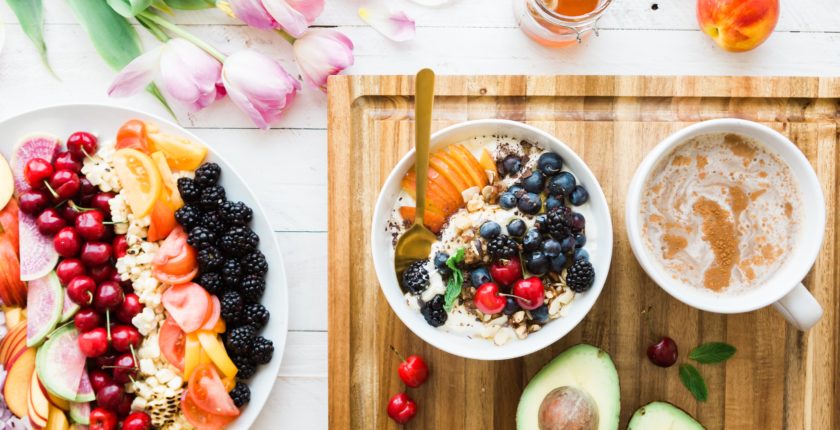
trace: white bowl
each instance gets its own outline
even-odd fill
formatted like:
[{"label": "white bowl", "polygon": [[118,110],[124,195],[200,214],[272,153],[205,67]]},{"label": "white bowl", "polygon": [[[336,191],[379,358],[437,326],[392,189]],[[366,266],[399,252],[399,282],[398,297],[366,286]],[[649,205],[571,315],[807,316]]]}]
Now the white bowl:
[{"label": "white bowl", "polygon": [[36,132],[50,133],[65,139],[74,131],[85,130],[97,133],[102,139],[115,137],[117,130],[122,123],[133,118],[154,122],[164,131],[185,137],[209,147],[208,161],[218,162],[223,171],[220,183],[225,187],[228,197],[245,203],[254,209],[254,218],[251,227],[260,237],[260,250],[265,254],[269,267],[266,290],[261,303],[272,313],[268,324],[262,331],[261,335],[273,341],[275,350],[272,361],[268,364],[259,367],[257,373],[249,382],[251,399],[238,418],[227,429],[243,430],[251,427],[264,405],[276,380],[284,350],[288,327],[288,290],[282,257],[273,231],[264,210],[236,170],[229,164],[203,140],[179,126],[165,119],[125,108],[105,105],[60,105],[34,110],[3,120],[0,125],[0,151],[10,157],[14,146],[22,136]]},{"label": "white bowl", "polygon": [[595,269],[595,282],[590,290],[577,296],[567,315],[548,323],[540,330],[521,340],[515,338],[500,346],[496,346],[492,341],[480,338],[475,339],[434,328],[427,323],[421,313],[409,307],[399,285],[394,266],[394,249],[387,225],[396,201],[400,193],[400,180],[414,163],[414,149],[405,155],[393,170],[383,186],[376,204],[372,225],[372,253],[375,267],[382,291],[395,313],[411,331],[428,343],[448,353],[467,358],[483,360],[500,360],[520,357],[537,351],[559,340],[577,326],[593,306],[601,292],[610,266],[613,246],[612,224],[607,201],[597,179],[581,159],[565,144],[551,135],[534,127],[514,121],[489,119],[465,122],[448,127],[433,134],[431,140],[431,150],[483,135],[501,134],[538,144],[560,155],[564,161],[564,169],[573,173],[579,183],[588,190],[590,197],[587,203],[574,209],[583,213],[587,219],[587,244],[585,248]]}]

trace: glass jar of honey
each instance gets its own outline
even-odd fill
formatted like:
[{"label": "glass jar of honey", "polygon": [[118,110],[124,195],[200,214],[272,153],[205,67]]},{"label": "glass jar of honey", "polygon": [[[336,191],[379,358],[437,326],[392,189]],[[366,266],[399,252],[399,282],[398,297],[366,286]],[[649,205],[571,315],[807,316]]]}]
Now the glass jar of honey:
[{"label": "glass jar of honey", "polygon": [[553,47],[562,47],[581,42],[590,33],[597,35],[599,19],[614,0],[513,0],[515,16],[520,28],[530,37],[542,45]]}]

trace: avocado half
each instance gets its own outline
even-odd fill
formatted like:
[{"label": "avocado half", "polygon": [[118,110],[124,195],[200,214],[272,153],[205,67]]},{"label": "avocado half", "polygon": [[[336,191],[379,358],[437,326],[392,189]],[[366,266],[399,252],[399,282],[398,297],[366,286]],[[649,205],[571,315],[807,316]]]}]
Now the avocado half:
[{"label": "avocado half", "polygon": [[705,428],[687,413],[680,409],[666,402],[653,402],[643,406],[636,411],[628,424],[628,430],[705,430]]},{"label": "avocado half", "polygon": [[[618,373],[608,353],[596,347],[584,343],[570,348],[560,354],[535,375],[523,391],[518,406],[516,418],[518,430],[539,430],[541,409],[545,401],[562,396],[568,399],[571,392],[572,401],[565,400],[567,415],[577,422],[566,423],[564,427],[555,424],[555,428],[598,430],[617,430],[619,425],[620,405],[620,393]],[[595,419],[591,420],[593,412]]]}]

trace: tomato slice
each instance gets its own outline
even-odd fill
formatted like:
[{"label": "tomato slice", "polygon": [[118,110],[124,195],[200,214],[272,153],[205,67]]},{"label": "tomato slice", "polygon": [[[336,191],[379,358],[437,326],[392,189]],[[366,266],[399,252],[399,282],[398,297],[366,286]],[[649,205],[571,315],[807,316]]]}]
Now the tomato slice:
[{"label": "tomato slice", "polygon": [[189,380],[187,396],[198,408],[207,413],[213,415],[220,415],[226,417],[234,417],[238,416],[240,412],[233,402],[224,385],[216,368],[210,364],[203,364],[196,368]]},{"label": "tomato slice", "polygon": [[162,193],[162,200],[169,205],[172,209],[174,211],[182,207],[184,203],[177,187],[177,181],[176,181],[165,156],[162,152],[158,151],[151,154],[151,157],[158,168],[163,182],[164,191]]},{"label": "tomato slice", "polygon": [[147,234],[147,241],[154,242],[165,239],[174,229],[177,225],[175,217],[175,212],[170,205],[160,200],[158,200],[153,207],[151,215],[151,222]]},{"label": "tomato slice", "polygon": [[172,317],[168,317],[164,322],[161,328],[158,336],[159,345],[161,352],[169,362],[183,372],[184,370],[185,344],[186,336]]},{"label": "tomato slice", "polygon": [[143,217],[149,214],[160,195],[162,187],[162,181],[158,170],[151,158],[143,152],[130,148],[125,148],[117,151],[112,158],[115,171],[122,185],[126,200],[133,213],[139,217]]},{"label": "tomato slice", "polygon": [[198,430],[218,430],[223,428],[236,419],[236,416],[224,416],[215,414],[211,414],[198,407],[192,399],[190,395],[190,388],[184,394],[181,403],[181,410],[188,422],[194,426]]},{"label": "tomato slice", "polygon": [[201,286],[193,283],[187,283],[185,284],[175,285],[167,289],[162,296],[162,303],[165,309],[184,332],[191,333],[201,328],[206,320],[211,301],[210,296]]},{"label": "tomato slice", "polygon": [[163,243],[160,248],[156,253],[152,262],[153,270],[153,275],[161,282],[174,285],[189,282],[194,278],[198,271],[197,259],[195,250],[187,244],[187,234],[179,227],[175,227]]},{"label": "tomato slice", "polygon": [[176,285],[188,283],[192,281],[197,275],[199,270],[198,268],[192,269],[194,270],[183,275],[171,275],[153,268],[152,271],[154,277],[159,281],[165,284],[172,285]]},{"label": "tomato slice", "polygon": [[217,324],[220,318],[220,312],[221,310],[220,301],[217,296],[211,294],[211,305],[208,313],[208,317],[205,321],[201,328],[203,330],[208,330],[212,331]]},{"label": "tomato slice", "polygon": [[137,119],[132,119],[123,124],[118,130],[117,135],[116,149],[128,148],[137,150],[145,153],[149,153],[149,148],[147,136],[148,133],[146,123]]}]

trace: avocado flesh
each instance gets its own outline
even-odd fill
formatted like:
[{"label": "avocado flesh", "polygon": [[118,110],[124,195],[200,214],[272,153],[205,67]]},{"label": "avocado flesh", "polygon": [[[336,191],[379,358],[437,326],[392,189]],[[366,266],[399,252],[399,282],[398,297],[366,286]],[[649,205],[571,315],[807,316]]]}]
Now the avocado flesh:
[{"label": "avocado flesh", "polygon": [[570,348],[558,355],[532,378],[522,393],[517,411],[517,430],[539,430],[538,416],[540,407],[546,395],[556,388],[567,386],[576,388],[588,394],[596,405],[598,416],[598,430],[617,430],[619,425],[620,403],[619,381],[617,371],[608,353],[590,345],[582,344]]},{"label": "avocado flesh", "polygon": [[688,414],[682,410],[666,402],[653,402],[638,409],[634,414],[628,424],[628,430],[705,430],[703,426]]}]

